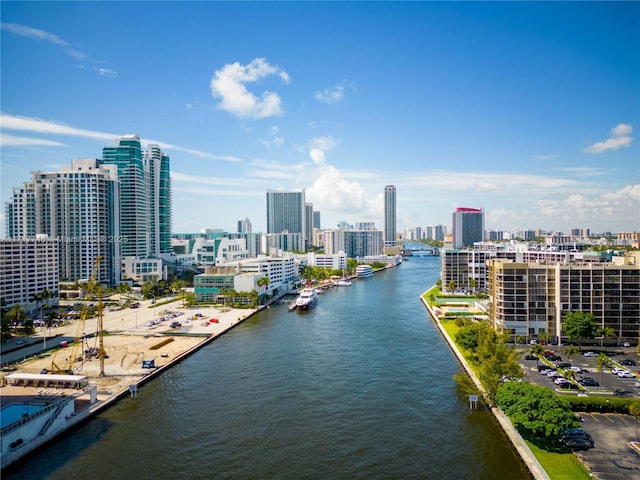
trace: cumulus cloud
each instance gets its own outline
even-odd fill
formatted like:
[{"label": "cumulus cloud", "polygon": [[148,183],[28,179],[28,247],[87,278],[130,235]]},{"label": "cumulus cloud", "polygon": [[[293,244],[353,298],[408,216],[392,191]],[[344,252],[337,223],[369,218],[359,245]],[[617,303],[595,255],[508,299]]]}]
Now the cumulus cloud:
[{"label": "cumulus cloud", "polygon": [[617,225],[621,219],[631,219],[633,224],[637,224],[640,219],[640,185],[629,185],[618,191],[602,194],[593,198],[580,194],[571,194],[561,199],[539,199],[536,204],[539,214],[552,219],[561,218],[566,222],[570,222],[586,224],[596,218],[603,224],[611,223],[613,225]]},{"label": "cumulus cloud", "polygon": [[595,143],[584,150],[584,152],[598,154],[610,150],[615,150],[624,147],[629,147],[633,140],[631,136],[632,130],[632,125],[628,124],[619,124],[611,130],[611,134],[606,140]]},{"label": "cumulus cloud", "polygon": [[319,168],[316,178],[312,186],[306,190],[306,198],[314,204],[314,208],[328,213],[344,215],[344,218],[355,218],[359,217],[364,220],[374,217],[378,209],[375,199],[370,197],[364,187],[357,182],[348,181],[339,170],[329,164]]},{"label": "cumulus cloud", "polygon": [[330,104],[339,102],[343,100],[345,96],[345,90],[348,88],[354,89],[353,85],[348,82],[344,81],[337,85],[320,91],[316,91],[315,96],[316,100],[322,103]]},{"label": "cumulus cloud", "polygon": [[242,65],[238,62],[226,65],[215,72],[210,84],[213,97],[221,100],[217,107],[240,118],[251,118],[256,119],[282,115],[281,98],[276,92],[264,91],[260,99],[246,88],[246,84],[256,82],[270,76],[275,75],[287,84],[290,79],[286,72],[269,64],[263,57],[252,60],[248,65]]}]

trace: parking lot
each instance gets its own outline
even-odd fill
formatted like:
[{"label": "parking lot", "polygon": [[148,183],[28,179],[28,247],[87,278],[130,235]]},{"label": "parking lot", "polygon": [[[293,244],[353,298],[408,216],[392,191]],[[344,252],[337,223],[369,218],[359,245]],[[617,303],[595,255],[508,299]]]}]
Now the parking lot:
[{"label": "parking lot", "polygon": [[[635,418],[629,415],[606,413],[580,413],[583,421],[581,426],[594,438],[594,448],[576,451],[576,454],[589,470],[595,478],[602,480],[640,480],[640,454],[629,444],[636,439],[637,426]],[[563,362],[570,362],[574,367],[578,367],[583,371],[576,375],[576,379],[587,376],[592,378],[599,383],[600,387],[587,387],[581,394],[609,397],[618,396],[640,398],[640,388],[636,387],[637,378],[622,378],[612,373],[610,368],[603,368],[602,372],[598,372],[597,359],[598,349],[594,349],[595,356],[585,356],[586,349],[570,358],[565,357],[563,347],[550,346]],[[538,372],[537,365],[542,363],[535,360],[526,360],[524,351],[520,362],[525,372],[525,381],[553,389],[559,393],[576,395],[576,391],[560,390],[552,378]],[[636,375],[640,369],[640,360],[635,348],[621,348],[608,351],[611,359],[618,362],[624,359],[633,360],[637,365],[625,367]]]},{"label": "parking lot", "polygon": [[582,427],[593,437],[595,445],[592,449],[575,452],[595,478],[602,480],[636,480],[640,478],[640,454],[634,450],[628,443],[636,439],[636,422],[634,417],[628,415],[612,414],[587,413],[582,414],[583,420]]}]

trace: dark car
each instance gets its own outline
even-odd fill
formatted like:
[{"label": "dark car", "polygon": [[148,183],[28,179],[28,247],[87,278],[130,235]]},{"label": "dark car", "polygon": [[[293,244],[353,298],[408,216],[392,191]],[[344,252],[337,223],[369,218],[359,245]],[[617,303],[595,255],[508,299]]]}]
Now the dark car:
[{"label": "dark car", "polygon": [[628,366],[636,366],[636,362],[634,360],[628,359],[624,359],[617,362],[620,363],[621,365]]},{"label": "dark car", "polygon": [[572,366],[571,363],[567,362],[557,362],[555,364],[557,368],[569,368]]},{"label": "dark car", "polygon": [[558,362],[562,361],[562,357],[558,355],[550,355],[545,357],[552,362]]},{"label": "dark car", "polygon": [[593,441],[583,437],[575,436],[577,437],[568,437],[562,440],[562,443],[567,447],[571,449],[582,449],[586,450],[595,446]]},{"label": "dark car", "polygon": [[177,322],[172,322],[170,326],[170,328],[179,328],[183,325],[181,323],[176,321]]},{"label": "dark car", "polygon": [[553,370],[553,368],[548,366],[549,365],[543,364],[539,364],[537,368],[538,372],[540,372],[544,370]]},{"label": "dark car", "polygon": [[592,378],[590,377],[585,377],[578,380],[579,381],[577,382],[584,386],[595,387],[599,387],[599,383]]},{"label": "dark car", "polygon": [[584,438],[588,440],[593,441],[593,439],[590,434],[586,432],[583,428],[578,427],[576,428],[572,428],[566,429],[560,434],[559,439],[562,441],[567,438],[574,437],[579,437]]},{"label": "dark car", "polygon": [[524,356],[524,360],[537,360],[537,357],[534,355],[528,354]]}]

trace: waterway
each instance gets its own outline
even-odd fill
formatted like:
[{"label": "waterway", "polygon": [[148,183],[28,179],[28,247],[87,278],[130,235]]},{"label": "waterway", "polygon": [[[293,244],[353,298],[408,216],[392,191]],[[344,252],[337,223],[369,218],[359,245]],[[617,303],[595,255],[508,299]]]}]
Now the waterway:
[{"label": "waterway", "polygon": [[527,479],[529,475],[488,410],[469,410],[468,400],[451,377],[461,369],[417,297],[439,277],[439,257],[414,257],[400,266],[354,282],[352,287],[335,288],[321,295],[317,307],[309,312],[288,312],[286,305],[275,306],[258,314],[143,387],[136,401],[127,398],[4,473],[3,479],[228,479]]}]

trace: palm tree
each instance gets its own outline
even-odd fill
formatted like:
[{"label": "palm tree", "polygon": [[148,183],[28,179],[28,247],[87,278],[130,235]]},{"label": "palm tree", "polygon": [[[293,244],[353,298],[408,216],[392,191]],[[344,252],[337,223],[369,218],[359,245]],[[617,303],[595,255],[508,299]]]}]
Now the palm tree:
[{"label": "palm tree", "polygon": [[474,292],[475,294],[475,289],[477,286],[477,281],[475,278],[471,278],[470,280],[469,278],[469,286],[471,289],[473,294]]},{"label": "palm tree", "polygon": [[14,304],[9,310],[6,315],[10,323],[19,323],[23,322],[26,318],[26,314],[21,304]]},{"label": "palm tree", "polygon": [[575,346],[573,345],[569,345],[571,346],[566,347],[564,351],[565,355],[571,360],[573,366],[573,362],[572,357],[577,354],[579,353],[579,349]]},{"label": "palm tree", "polygon": [[602,374],[604,367],[608,365],[609,364],[609,360],[607,356],[603,353],[600,353],[596,359],[598,372],[600,373],[600,383],[602,383]]},{"label": "palm tree", "polygon": [[530,347],[530,352],[531,354],[536,356],[536,360],[538,366],[539,363],[539,356],[543,354],[545,350],[543,346],[539,344],[535,344]]},{"label": "palm tree", "polygon": [[455,281],[451,280],[447,283],[447,287],[448,291],[453,292],[455,289],[456,285]]},{"label": "palm tree", "polygon": [[604,339],[608,338],[615,337],[616,333],[614,329],[610,327],[603,327],[600,329],[601,341],[601,347],[603,347],[603,345]]}]

